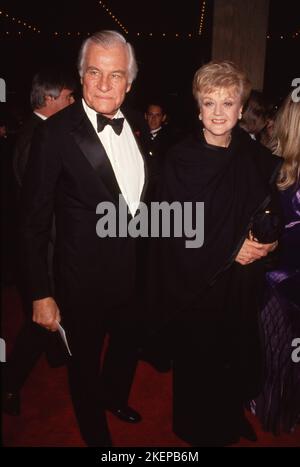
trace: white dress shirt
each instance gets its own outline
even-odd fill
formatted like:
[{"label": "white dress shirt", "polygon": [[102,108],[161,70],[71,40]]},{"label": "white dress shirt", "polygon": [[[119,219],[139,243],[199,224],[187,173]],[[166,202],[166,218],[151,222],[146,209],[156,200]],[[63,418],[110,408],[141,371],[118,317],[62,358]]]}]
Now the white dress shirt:
[{"label": "white dress shirt", "polygon": [[162,128],[161,125],[160,127],[150,131],[150,135],[152,140],[154,140],[157,135]]},{"label": "white dress shirt", "polygon": [[[97,112],[89,107],[83,99],[83,107],[97,134],[106,152],[109,159],[122,194],[133,217],[138,207],[145,180],[144,162],[131,129],[125,118],[123,128],[120,135],[116,134],[110,125],[106,125],[101,132],[97,133]],[[119,109],[114,118],[125,117]]]}]

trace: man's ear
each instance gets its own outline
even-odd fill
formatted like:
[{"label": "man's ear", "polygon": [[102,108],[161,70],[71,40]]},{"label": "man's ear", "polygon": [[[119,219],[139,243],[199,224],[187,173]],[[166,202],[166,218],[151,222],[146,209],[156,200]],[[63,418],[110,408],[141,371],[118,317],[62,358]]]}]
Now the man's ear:
[{"label": "man's ear", "polygon": [[126,93],[128,93],[130,91],[132,84],[133,83],[129,83],[127,84]]},{"label": "man's ear", "polygon": [[162,118],[162,122],[165,122],[167,117],[167,116],[165,113]]},{"label": "man's ear", "polygon": [[51,102],[55,99],[52,97],[53,96],[47,95],[45,97],[45,105],[47,106],[51,104]]}]

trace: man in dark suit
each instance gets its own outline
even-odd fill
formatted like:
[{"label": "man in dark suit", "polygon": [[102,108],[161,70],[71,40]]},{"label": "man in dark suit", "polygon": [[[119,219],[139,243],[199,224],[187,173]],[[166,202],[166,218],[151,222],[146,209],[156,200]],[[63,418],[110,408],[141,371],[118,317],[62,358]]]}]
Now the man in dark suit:
[{"label": "man in dark suit", "polygon": [[179,135],[170,125],[167,121],[168,116],[164,106],[160,101],[152,100],[147,106],[144,116],[147,126],[146,132],[142,134],[142,139],[149,176],[148,199],[150,202],[153,198],[156,188],[157,183],[161,170],[165,156],[169,148],[179,139]]},{"label": "man in dark suit", "polygon": [[[120,108],[137,74],[137,67],[132,46],[116,31],[100,31],[89,38],[83,43],[79,56],[79,70],[84,98],[48,120],[38,131],[33,143],[22,195],[22,219],[24,246],[26,257],[28,285],[33,302],[33,321],[51,331],[56,331],[61,320],[66,332],[72,354],[69,366],[69,384],[75,412],[83,439],[88,446],[110,446],[111,442],[104,409],[108,408],[116,414],[130,422],[130,409],[127,402],[137,360],[136,324],[141,310],[137,305],[137,274],[136,239],[128,236],[110,236],[101,239],[95,228],[100,218],[95,209],[102,203],[108,203],[115,208],[118,216],[120,194],[128,208],[128,220],[134,218],[139,202],[143,199],[145,188],[144,162],[130,122]],[[54,297],[51,293],[46,263],[47,247],[53,213],[56,220],[56,238],[54,262],[56,292]],[[100,370],[100,359],[107,331],[110,335],[110,343]]]},{"label": "man in dark suit", "polygon": [[162,104],[158,103],[150,103],[147,107],[145,114],[145,118],[148,128],[147,141],[148,139],[148,151],[147,156],[152,160],[160,160],[164,155],[170,144],[170,140],[171,136],[166,122],[167,120],[167,115]]},{"label": "man in dark suit", "polygon": [[56,113],[74,102],[74,92],[76,88],[75,80],[63,70],[53,67],[49,68],[45,68],[34,75],[31,88],[30,99],[32,113],[22,126],[18,134],[14,150],[14,154],[13,163],[16,182],[19,190],[21,188],[30,150],[32,138],[35,130],[42,122]]},{"label": "man in dark suit", "polygon": [[[14,245],[16,259],[15,272],[16,285],[22,302],[22,306],[25,316],[25,321],[18,335],[13,349],[9,356],[4,373],[4,385],[5,389],[2,398],[4,412],[11,415],[20,415],[20,392],[25,381],[38,360],[45,351],[50,366],[60,366],[65,360],[64,349],[59,347],[61,343],[58,335],[50,334],[43,328],[32,322],[32,305],[31,300],[24,285],[24,276],[22,256],[19,250],[17,240]],[[13,162],[14,184],[16,189],[17,207],[19,206],[20,193],[27,164],[32,140],[35,131],[46,119],[74,102],[73,94],[76,88],[76,83],[74,78],[64,70],[55,67],[45,68],[34,75],[31,88],[30,100],[32,109],[32,113],[19,130],[13,150]],[[52,260],[55,228],[53,223],[52,235],[48,244],[48,265],[52,281]]]}]

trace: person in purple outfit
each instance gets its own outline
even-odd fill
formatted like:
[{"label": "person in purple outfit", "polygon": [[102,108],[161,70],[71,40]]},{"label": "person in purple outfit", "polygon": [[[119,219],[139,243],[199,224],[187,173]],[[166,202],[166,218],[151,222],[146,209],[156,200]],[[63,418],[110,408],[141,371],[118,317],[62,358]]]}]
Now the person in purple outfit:
[{"label": "person in purple outfit", "polygon": [[300,248],[300,112],[300,102],[295,99],[292,92],[284,102],[277,115],[275,122],[272,144],[274,149],[274,153],[282,156],[284,160],[277,183],[279,189],[284,221],[284,228],[279,248],[279,255],[277,267],[266,274],[268,286],[266,300],[261,317],[264,334],[266,377],[263,390],[259,397],[253,403],[253,410],[259,418],[265,431],[270,431],[276,434],[283,432],[292,432],[300,418]]}]

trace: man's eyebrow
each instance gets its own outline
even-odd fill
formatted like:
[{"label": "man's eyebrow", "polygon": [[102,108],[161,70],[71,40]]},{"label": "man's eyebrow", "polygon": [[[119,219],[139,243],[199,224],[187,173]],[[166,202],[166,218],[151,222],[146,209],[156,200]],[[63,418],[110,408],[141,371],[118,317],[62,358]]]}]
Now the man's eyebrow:
[{"label": "man's eyebrow", "polygon": [[125,70],[114,70],[110,73],[117,73],[124,74],[125,76],[126,72]]},{"label": "man's eyebrow", "polygon": [[[119,73],[123,75],[127,74],[126,73],[126,70],[118,69],[116,70],[114,70],[110,71],[110,74]],[[87,67],[86,70],[92,70],[101,71],[101,69],[100,69],[96,66],[91,65]]]}]

